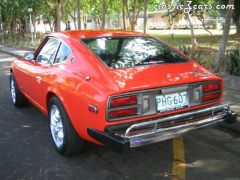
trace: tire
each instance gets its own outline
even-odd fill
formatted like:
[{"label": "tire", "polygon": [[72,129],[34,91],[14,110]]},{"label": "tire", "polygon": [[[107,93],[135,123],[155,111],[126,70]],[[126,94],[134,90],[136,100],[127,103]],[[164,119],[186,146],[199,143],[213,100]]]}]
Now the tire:
[{"label": "tire", "polygon": [[18,87],[14,76],[13,73],[11,73],[10,78],[10,93],[13,104],[17,107],[24,107],[28,105],[28,102],[24,95],[21,93]]},{"label": "tire", "polygon": [[80,137],[75,130],[65,110],[62,104],[58,98],[54,96],[49,100],[48,105],[48,112],[49,128],[53,144],[57,152],[65,156],[70,156],[78,154],[84,148],[85,142],[84,140],[80,138]]}]

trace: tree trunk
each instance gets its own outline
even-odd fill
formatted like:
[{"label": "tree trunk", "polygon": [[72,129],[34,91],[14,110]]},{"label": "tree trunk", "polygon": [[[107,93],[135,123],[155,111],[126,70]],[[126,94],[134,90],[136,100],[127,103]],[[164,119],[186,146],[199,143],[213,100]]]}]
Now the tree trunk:
[{"label": "tree trunk", "polygon": [[78,29],[81,30],[81,22],[80,9],[80,0],[77,0],[77,19],[78,25]]},{"label": "tree trunk", "polygon": [[45,33],[47,33],[46,24],[44,23],[43,22]]},{"label": "tree trunk", "polygon": [[34,41],[36,38],[36,22],[37,24],[35,17],[33,15],[33,31]]},{"label": "tree trunk", "polygon": [[189,14],[190,13],[185,13],[186,17],[189,22],[190,29],[191,33],[191,37],[192,51],[193,53],[195,51],[197,44],[196,37],[194,32],[194,28],[192,23],[191,18]]},{"label": "tree trunk", "polygon": [[[140,5],[141,7],[140,1],[134,0],[132,9],[132,13],[131,15],[128,7],[128,0],[123,0],[124,5],[126,9],[127,14],[129,21],[131,29],[131,31],[134,31],[136,23],[137,23],[137,19],[140,11]],[[137,3],[138,1],[138,5],[137,7]]]},{"label": "tree trunk", "polygon": [[131,27],[132,30],[132,22],[130,14],[128,7],[128,0],[123,0],[123,4],[125,9],[126,9],[128,20],[129,18],[129,23]]},{"label": "tree trunk", "polygon": [[27,17],[25,20],[25,29],[26,37],[26,41],[28,41],[29,31],[29,25]]},{"label": "tree trunk", "polygon": [[125,15],[126,17],[125,12],[124,2],[123,0],[122,9],[122,15],[123,25],[123,29],[126,30],[126,19]]},{"label": "tree trunk", "polygon": [[105,11],[106,7],[106,3],[105,0],[102,0],[102,4],[101,13],[101,29],[105,29],[105,13],[106,15]]},{"label": "tree trunk", "polygon": [[87,16],[84,15],[83,17],[84,29],[87,29]]},{"label": "tree trunk", "polygon": [[16,25],[14,20],[12,19],[10,23],[10,34],[13,35],[15,34],[15,29]]},{"label": "tree trunk", "polygon": [[73,19],[75,31],[77,29],[76,16],[76,9],[73,10],[73,14],[74,15],[70,14],[70,17]]},{"label": "tree trunk", "polygon": [[51,22],[49,20],[48,22],[50,29],[51,33],[53,30],[53,26]]},{"label": "tree trunk", "polygon": [[[224,28],[222,36],[219,47],[219,51],[217,53],[214,65],[215,65],[217,71],[219,71],[221,67],[222,59],[224,55],[228,39],[229,35],[231,19],[233,11],[232,9],[227,9],[227,15],[226,13]],[[234,0],[229,0],[228,3],[228,5],[232,5],[234,4]]]},{"label": "tree trunk", "polygon": [[102,24],[101,23],[101,18],[99,17],[96,18],[97,22],[97,26],[101,28]]},{"label": "tree trunk", "polygon": [[146,33],[147,19],[147,12],[148,4],[148,0],[144,0],[144,23],[143,32]]},{"label": "tree trunk", "polygon": [[55,29],[53,30],[57,31],[61,31],[61,9],[63,1],[64,0],[58,0],[57,5],[56,3],[56,8],[55,23]]},{"label": "tree trunk", "polygon": [[137,20],[139,15],[140,9],[140,2],[138,5],[137,12],[134,17],[134,27],[133,32],[135,28],[135,27],[137,24]]},{"label": "tree trunk", "polygon": [[208,30],[205,24],[205,18],[203,16],[198,18],[201,22],[204,29],[206,31],[210,34],[211,38],[213,36],[211,32],[211,31]]},{"label": "tree trunk", "polygon": [[21,18],[20,23],[20,33],[22,37],[25,37],[25,18]]},{"label": "tree trunk", "polygon": [[3,30],[2,19],[1,6],[0,7],[0,34],[1,38],[1,42],[2,44],[4,40],[3,37]]},{"label": "tree trunk", "polygon": [[240,17],[236,16],[233,16],[233,20],[236,26],[236,34],[240,34],[240,21],[239,23]]}]

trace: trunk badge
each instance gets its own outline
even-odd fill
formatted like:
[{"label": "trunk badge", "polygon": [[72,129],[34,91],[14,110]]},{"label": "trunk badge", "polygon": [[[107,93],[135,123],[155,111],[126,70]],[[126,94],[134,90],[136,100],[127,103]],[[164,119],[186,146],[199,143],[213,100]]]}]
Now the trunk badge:
[{"label": "trunk badge", "polygon": [[197,76],[200,72],[201,74],[201,70],[197,69],[199,70],[194,71],[192,74],[193,76]]}]

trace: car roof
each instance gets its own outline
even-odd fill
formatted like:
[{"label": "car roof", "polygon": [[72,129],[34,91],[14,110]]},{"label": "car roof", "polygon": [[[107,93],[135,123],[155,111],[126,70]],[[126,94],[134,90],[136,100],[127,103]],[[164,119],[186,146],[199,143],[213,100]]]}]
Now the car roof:
[{"label": "car roof", "polygon": [[149,37],[149,35],[143,33],[130,31],[118,30],[71,30],[69,31],[64,31],[51,34],[50,36],[53,35],[58,36],[65,35],[71,38],[78,39],[78,40],[84,38],[89,38],[106,37],[113,37],[130,36],[142,36]]}]

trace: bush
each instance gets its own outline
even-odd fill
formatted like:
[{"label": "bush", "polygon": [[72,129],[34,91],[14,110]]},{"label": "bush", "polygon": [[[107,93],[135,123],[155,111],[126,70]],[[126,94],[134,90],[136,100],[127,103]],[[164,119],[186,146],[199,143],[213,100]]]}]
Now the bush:
[{"label": "bush", "polygon": [[191,57],[191,58],[195,60],[204,67],[209,70],[214,71],[214,67],[213,65],[215,58],[215,53],[214,49],[207,47],[197,47],[197,48],[194,53],[192,51],[190,46],[187,46],[183,45],[178,48],[183,52],[183,53]]},{"label": "bush", "polygon": [[230,51],[228,51],[224,59],[225,65],[227,72],[231,75],[240,76],[240,48],[235,48],[237,49],[234,49]]},{"label": "bush", "polygon": [[201,55],[200,54],[196,52],[192,52],[192,50],[190,46],[182,45],[178,48],[182,51],[182,52],[190,57],[195,60],[199,62],[200,64],[199,60],[200,62],[200,57]]}]

